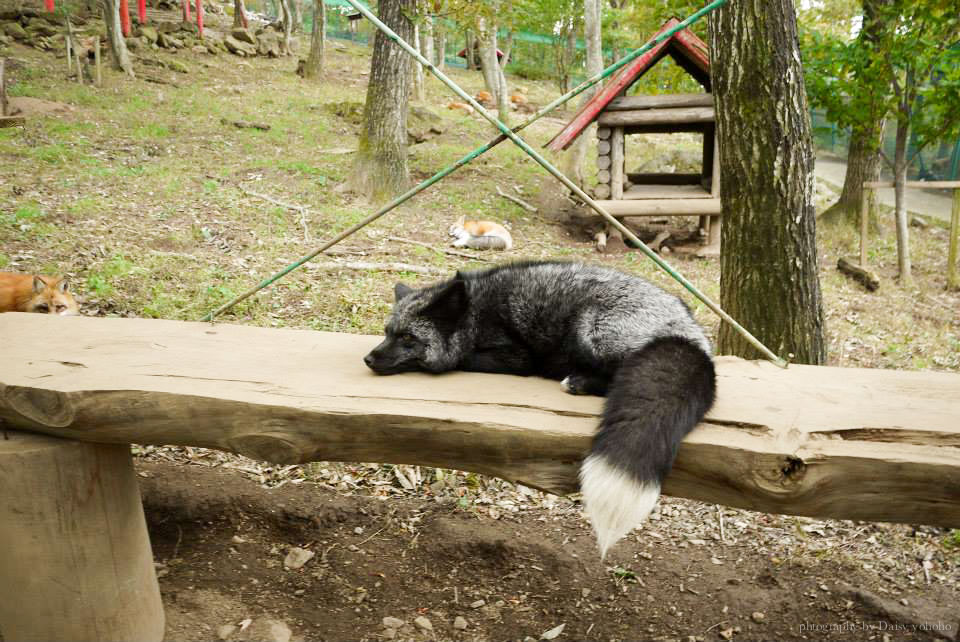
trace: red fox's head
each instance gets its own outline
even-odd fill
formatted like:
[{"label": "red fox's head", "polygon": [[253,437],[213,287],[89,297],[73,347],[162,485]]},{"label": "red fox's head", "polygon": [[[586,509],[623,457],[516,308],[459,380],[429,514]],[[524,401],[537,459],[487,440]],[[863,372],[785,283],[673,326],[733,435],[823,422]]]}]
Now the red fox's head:
[{"label": "red fox's head", "polygon": [[63,315],[79,315],[79,307],[73,296],[68,290],[68,284],[67,279],[44,276],[34,276],[32,294],[26,305],[25,311],[39,313]]}]

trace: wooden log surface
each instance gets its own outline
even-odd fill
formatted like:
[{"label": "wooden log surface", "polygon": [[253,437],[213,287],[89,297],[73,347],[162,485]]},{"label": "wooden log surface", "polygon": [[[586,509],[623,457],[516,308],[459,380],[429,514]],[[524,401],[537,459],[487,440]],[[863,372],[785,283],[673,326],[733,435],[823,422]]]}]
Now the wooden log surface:
[{"label": "wooden log surface", "polygon": [[611,162],[610,169],[611,176],[610,183],[611,190],[610,197],[613,200],[620,200],[623,196],[623,186],[625,175],[625,149],[624,132],[623,128],[617,127],[612,129],[610,141],[611,145],[610,158]]},{"label": "wooden log surface", "polygon": [[672,108],[603,112],[596,121],[602,126],[614,128],[630,126],[667,125],[694,123],[712,123],[715,119],[713,106],[707,107]]},{"label": "wooden log surface", "polygon": [[135,640],[139,642],[158,642],[164,638],[164,613],[137,482],[128,445],[88,443],[4,429],[0,439],[0,627],[6,640]]},{"label": "wooden log surface", "polygon": [[[412,374],[378,377],[366,368],[361,359],[380,337],[160,320],[66,317],[18,313],[0,313],[0,417],[12,427],[82,440],[113,443],[172,444],[217,448],[281,464],[325,460],[407,463],[476,471],[559,493],[575,491],[578,465],[594,433],[603,400],[564,394],[556,381],[474,373]],[[708,417],[684,442],[664,490],[668,494],[763,511],[814,516],[960,526],[960,374],[795,366],[782,370],[770,363],[718,358],[718,401]]]},{"label": "wooden log surface", "polygon": [[664,216],[721,215],[721,200],[709,198],[667,198],[665,199],[630,200],[600,200],[596,201],[613,216]]},{"label": "wooden log surface", "polygon": [[712,93],[685,93],[681,94],[647,95],[625,96],[615,98],[605,107],[605,111],[622,111],[648,109],[691,107],[712,107],[714,103]]}]

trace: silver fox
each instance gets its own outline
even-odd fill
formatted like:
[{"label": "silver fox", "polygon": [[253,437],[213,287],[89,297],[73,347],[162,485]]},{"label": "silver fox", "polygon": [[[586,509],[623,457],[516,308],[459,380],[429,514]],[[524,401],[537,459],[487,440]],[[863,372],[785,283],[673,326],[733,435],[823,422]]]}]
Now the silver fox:
[{"label": "silver fox", "polygon": [[549,262],[510,264],[483,271],[457,272],[453,279],[418,290],[397,283],[393,310],[385,325],[385,340],[365,357],[365,364],[380,376],[418,370],[434,373],[460,370],[556,378],[568,393],[606,395],[605,409],[590,451],[580,467],[580,481],[585,507],[604,557],[612,545],[645,520],[659,498],[662,482],[671,468],[680,442],[699,422],[714,403],[715,374],[709,341],[682,301],[641,278],[601,267],[570,263]]}]

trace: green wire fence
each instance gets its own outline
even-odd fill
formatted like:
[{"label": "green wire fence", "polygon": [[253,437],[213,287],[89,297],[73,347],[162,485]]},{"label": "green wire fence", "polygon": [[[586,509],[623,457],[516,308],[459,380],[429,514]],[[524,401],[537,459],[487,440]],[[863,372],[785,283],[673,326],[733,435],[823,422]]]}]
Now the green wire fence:
[{"label": "green wire fence", "polygon": [[729,0],[715,0],[659,36],[539,110],[527,121],[512,130],[480,106],[475,100],[356,0],[346,0],[384,34],[409,54],[498,129],[502,133],[489,142],[409,190],[358,223],[345,230],[319,248],[266,279],[254,287],[206,315],[203,320],[209,321],[226,310],[256,293],[377,219],[505,140],[509,139],[520,148],[638,247],[641,251],[738,332],[753,346],[777,366],[786,367],[787,362],[774,353],[652,250],[579,187],[571,181],[516,134],[552,110],[604,79],[674,34],[692,24],[705,15],[725,4]]}]

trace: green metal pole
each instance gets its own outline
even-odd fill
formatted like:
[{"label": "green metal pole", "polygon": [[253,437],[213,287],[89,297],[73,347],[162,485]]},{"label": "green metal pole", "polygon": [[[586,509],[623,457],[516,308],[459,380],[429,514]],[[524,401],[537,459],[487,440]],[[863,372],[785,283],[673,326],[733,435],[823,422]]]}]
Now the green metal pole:
[{"label": "green metal pole", "polygon": [[[346,0],[360,12],[388,37],[429,69],[432,73],[512,141],[529,155],[539,164],[636,245],[643,253],[729,324],[753,346],[775,364],[785,368],[788,362],[774,353],[678,272],[596,202],[526,143],[503,123],[483,109],[476,101],[402,39],[368,10],[355,0]],[[726,0],[716,0],[695,14],[691,18],[697,17],[725,4]]]},{"label": "green metal pole", "polygon": [[[217,316],[288,274],[362,228],[376,220],[417,194],[509,138],[502,132],[486,144],[471,152],[450,166],[440,171],[396,198],[376,212],[338,235],[316,250],[269,277],[243,293],[204,316],[202,321],[211,321]],[[695,22],[710,10],[723,4],[728,0],[720,0],[696,13],[648,43],[636,49],[625,57],[542,108],[512,131],[519,132],[591,86],[607,78],[621,68],[675,33]],[[440,72],[428,61],[427,66],[435,75]],[[466,96],[456,88],[459,95]]]}]

